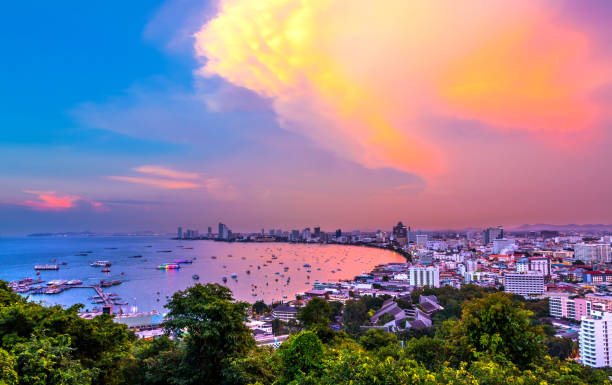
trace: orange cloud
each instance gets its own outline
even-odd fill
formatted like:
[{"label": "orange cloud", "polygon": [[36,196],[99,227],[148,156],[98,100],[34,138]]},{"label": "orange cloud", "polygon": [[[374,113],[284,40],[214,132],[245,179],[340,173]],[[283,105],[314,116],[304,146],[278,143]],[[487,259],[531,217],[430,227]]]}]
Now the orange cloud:
[{"label": "orange cloud", "polygon": [[161,166],[149,165],[137,167],[132,170],[142,173],[152,174],[163,177],[178,179],[198,179],[200,174],[174,170],[166,167]]},{"label": "orange cloud", "polygon": [[78,202],[88,202],[96,211],[103,211],[107,209],[102,203],[88,200],[78,195],[62,195],[52,191],[24,190],[25,193],[36,195],[36,199],[13,202],[15,204],[28,207],[33,210],[42,211],[61,211],[70,209],[76,207]]},{"label": "orange cloud", "polygon": [[146,185],[168,189],[188,189],[200,187],[199,184],[187,181],[173,180],[164,179],[158,178],[138,177],[118,176],[110,176],[107,178],[114,180]]},{"label": "orange cloud", "polygon": [[321,146],[368,167],[389,167],[434,176],[449,167],[444,154],[432,137],[429,127],[423,125],[423,116],[434,114],[460,119],[481,121],[491,129],[559,134],[589,130],[602,112],[588,99],[592,92],[610,80],[609,63],[593,58],[590,37],[573,27],[559,24],[553,1],[475,0],[467,2],[389,0],[383,3],[350,0],[220,0],[219,13],[195,34],[195,51],[207,61],[200,71],[201,76],[219,76],[234,84],[251,90],[271,100],[281,125],[309,137]]}]

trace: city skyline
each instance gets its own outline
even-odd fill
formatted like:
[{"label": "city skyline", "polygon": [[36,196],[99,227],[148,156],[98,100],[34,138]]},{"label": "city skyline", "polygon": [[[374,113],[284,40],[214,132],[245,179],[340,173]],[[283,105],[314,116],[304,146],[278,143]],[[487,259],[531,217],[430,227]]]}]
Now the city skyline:
[{"label": "city skyline", "polygon": [[269,227],[288,229],[319,225],[328,231],[389,229],[400,219],[416,229],[429,230],[520,226],[526,223],[567,224],[612,223],[612,208],[605,204],[612,192],[607,170],[611,161],[612,52],[609,47],[612,6],[604,0],[580,4],[569,1],[475,1],[461,6],[435,0],[426,4],[390,0],[384,8],[370,2],[338,3],[277,1],[212,1],[174,0],[97,5],[70,2],[33,7],[11,3],[2,22],[5,59],[0,65],[3,88],[0,119],[0,235],[90,230],[95,232],[148,230],[174,232],[177,223],[203,230],[221,221],[240,231]]}]

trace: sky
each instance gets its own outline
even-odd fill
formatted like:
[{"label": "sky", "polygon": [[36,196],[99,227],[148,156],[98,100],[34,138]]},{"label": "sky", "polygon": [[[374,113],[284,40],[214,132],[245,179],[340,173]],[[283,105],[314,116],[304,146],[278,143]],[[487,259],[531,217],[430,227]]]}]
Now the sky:
[{"label": "sky", "polygon": [[416,229],[480,228],[494,225],[517,226],[526,223],[612,223],[612,151],[612,28],[612,2],[603,0],[585,2],[542,0],[475,0],[468,2],[389,0],[383,3],[357,0],[220,0],[113,1],[11,2],[0,12],[0,85],[0,235],[71,231],[174,231],[176,227],[205,229],[222,221],[235,231],[257,231],[262,228],[387,229],[400,220]]}]

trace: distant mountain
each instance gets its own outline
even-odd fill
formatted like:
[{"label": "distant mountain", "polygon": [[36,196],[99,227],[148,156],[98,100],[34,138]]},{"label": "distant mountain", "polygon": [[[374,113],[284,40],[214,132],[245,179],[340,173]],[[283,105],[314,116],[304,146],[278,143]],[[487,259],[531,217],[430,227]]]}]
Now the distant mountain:
[{"label": "distant mountain", "polygon": [[558,225],[548,224],[524,224],[518,227],[506,229],[509,231],[536,231],[549,230],[565,232],[569,231],[586,232],[608,231],[612,231],[612,224],[581,224],[583,225],[575,224]]},{"label": "distant mountain", "polygon": [[95,235],[95,233],[87,231],[83,231],[85,232],[71,232],[49,233],[34,233],[26,235],[29,237],[59,237],[80,236],[90,236]]}]

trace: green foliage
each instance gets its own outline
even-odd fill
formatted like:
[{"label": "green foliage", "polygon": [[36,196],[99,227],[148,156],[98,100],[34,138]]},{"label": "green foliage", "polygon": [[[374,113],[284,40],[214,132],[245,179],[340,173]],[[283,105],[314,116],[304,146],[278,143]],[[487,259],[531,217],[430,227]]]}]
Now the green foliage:
[{"label": "green foliage", "polygon": [[384,325],[389,322],[393,321],[395,319],[394,316],[389,313],[385,313],[379,317],[377,321],[377,325]]},{"label": "green foliage", "polygon": [[308,329],[311,329],[319,327],[327,327],[331,322],[330,318],[332,311],[328,302],[321,298],[312,298],[298,313],[297,317],[304,327]]},{"label": "green foliage", "polygon": [[165,324],[167,330],[177,335],[187,334],[184,338],[186,352],[182,372],[185,383],[204,384],[217,384],[221,382],[223,369],[227,364],[229,359],[246,354],[254,345],[254,340],[249,330],[244,323],[246,316],[247,303],[233,301],[231,291],[227,288],[217,284],[197,284],[183,291],[178,291],[173,295],[171,300],[166,306],[169,310]]},{"label": "green foliage", "polygon": [[45,338],[41,339],[34,337],[29,341],[15,345],[12,352],[15,356],[20,385],[82,385],[91,384],[92,380],[96,374],[96,370],[85,369],[78,360],[73,359],[71,353],[73,349],[70,346],[70,338],[67,336],[60,336],[56,338]]},{"label": "green foliage", "polygon": [[342,302],[338,301],[329,301],[328,303],[331,309],[330,318],[333,322],[334,321],[336,317],[341,315],[342,314],[342,310],[344,306]]},{"label": "green foliage", "polygon": [[543,334],[541,329],[532,327],[530,321],[531,312],[513,303],[508,294],[499,292],[491,294],[485,297],[470,302],[464,307],[462,317],[455,332],[455,339],[461,349],[468,349],[472,347],[478,352],[484,353],[488,356],[508,360],[524,369],[544,356]]},{"label": "green foliage", "polygon": [[360,333],[360,327],[366,323],[368,319],[367,308],[363,301],[348,300],[345,304],[344,308],[342,322],[343,320],[344,329],[350,336],[355,337]]},{"label": "green foliage", "polygon": [[388,295],[383,295],[375,297],[368,295],[366,295],[359,298],[359,301],[363,302],[366,307],[368,311],[373,310],[374,312],[380,309],[385,300],[392,298]]},{"label": "green foliage", "polygon": [[429,370],[440,370],[445,362],[448,361],[451,353],[447,341],[437,338],[431,338],[426,336],[421,338],[411,340],[406,343],[405,350],[407,357],[421,363]]},{"label": "green foliage", "polygon": [[559,358],[561,360],[565,360],[573,356],[577,349],[574,342],[571,339],[563,337],[553,337],[546,340],[546,345],[548,352],[550,356]]},{"label": "green foliage", "polygon": [[303,377],[319,369],[323,358],[324,347],[316,334],[310,331],[304,331],[293,336],[281,346],[278,351],[283,367],[281,383],[287,383],[297,378]]},{"label": "green foliage", "polygon": [[273,354],[272,348],[254,348],[247,356],[234,358],[230,359],[229,363],[223,373],[223,384],[230,385],[252,384],[257,383],[263,385],[272,385],[280,375],[281,362],[279,354]]},{"label": "green foliage", "polygon": [[16,358],[3,349],[0,349],[0,385],[16,385],[18,382],[18,377],[17,373],[15,369],[16,363]]},{"label": "green foliage", "polygon": [[257,300],[252,306],[252,310],[254,314],[259,314],[259,315],[268,313],[270,312],[270,308],[266,305],[264,301],[260,300]]},{"label": "green foliage", "polygon": [[375,350],[386,346],[393,345],[398,345],[398,341],[397,336],[393,333],[386,332],[382,329],[376,328],[374,329],[369,329],[359,340],[360,345],[364,347],[367,350]]}]

